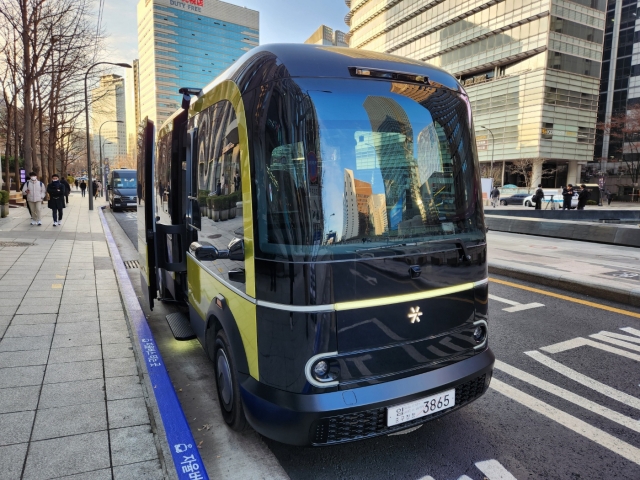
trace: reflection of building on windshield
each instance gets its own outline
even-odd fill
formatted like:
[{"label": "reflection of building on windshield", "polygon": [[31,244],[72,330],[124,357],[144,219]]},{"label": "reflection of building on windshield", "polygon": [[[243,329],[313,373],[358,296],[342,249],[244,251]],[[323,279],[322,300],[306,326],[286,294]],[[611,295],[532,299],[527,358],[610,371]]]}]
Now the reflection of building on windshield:
[{"label": "reflection of building on windshield", "polygon": [[342,239],[344,240],[362,235],[370,235],[370,200],[372,196],[372,184],[354,178],[353,170],[348,169],[344,169],[344,201],[343,224],[343,232]]},{"label": "reflection of building on windshield", "polygon": [[135,189],[137,184],[136,178],[135,176],[131,177],[124,177],[114,176],[114,188],[131,189]]}]

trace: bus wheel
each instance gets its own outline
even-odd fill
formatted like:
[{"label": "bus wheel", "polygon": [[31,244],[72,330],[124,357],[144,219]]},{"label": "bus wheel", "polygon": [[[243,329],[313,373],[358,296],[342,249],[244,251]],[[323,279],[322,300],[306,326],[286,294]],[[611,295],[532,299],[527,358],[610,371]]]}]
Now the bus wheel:
[{"label": "bus wheel", "polygon": [[221,413],[226,423],[235,431],[243,431],[247,424],[243,409],[239,388],[236,371],[228,340],[224,330],[220,330],[215,337],[214,355],[213,359],[216,377],[216,384]]}]

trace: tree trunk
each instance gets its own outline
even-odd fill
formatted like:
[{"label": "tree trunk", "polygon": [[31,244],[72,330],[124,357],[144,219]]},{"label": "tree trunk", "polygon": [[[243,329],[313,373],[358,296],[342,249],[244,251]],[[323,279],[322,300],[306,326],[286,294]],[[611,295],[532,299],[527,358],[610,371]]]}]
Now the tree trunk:
[{"label": "tree trunk", "polygon": [[28,0],[21,0],[22,31],[21,35],[23,51],[23,59],[24,69],[23,94],[24,136],[24,151],[25,169],[29,172],[35,169],[32,156],[33,152],[33,131],[32,133],[33,125],[31,97],[32,81],[31,55],[30,32],[30,22],[27,11],[28,5]]},{"label": "tree trunk", "polygon": [[[5,160],[4,164],[5,168],[5,174],[4,179],[7,185],[2,188],[10,192],[10,184],[11,184],[9,163],[11,154],[11,124],[12,106],[10,103],[7,107],[7,126],[6,137]],[[15,96],[14,99],[12,103],[15,102]]]},{"label": "tree trunk", "polygon": [[20,179],[21,181],[19,161],[20,153],[20,144],[19,139],[17,118],[18,116],[18,110],[16,105],[14,115],[14,129],[15,143],[14,169],[15,179],[16,191],[20,190],[21,186]]}]

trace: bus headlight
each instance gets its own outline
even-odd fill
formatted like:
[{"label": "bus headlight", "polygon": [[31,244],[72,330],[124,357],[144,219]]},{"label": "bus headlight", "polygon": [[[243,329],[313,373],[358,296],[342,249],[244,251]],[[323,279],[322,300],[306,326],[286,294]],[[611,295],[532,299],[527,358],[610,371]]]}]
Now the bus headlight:
[{"label": "bus headlight", "polygon": [[318,362],[314,366],[313,370],[314,376],[319,379],[324,378],[326,375],[329,369],[329,367],[326,361],[322,360]]},{"label": "bus headlight", "polygon": [[483,342],[485,342],[484,341],[486,337],[486,328],[482,325],[478,325],[474,331],[473,335],[475,342],[479,344]]},{"label": "bus headlight", "polygon": [[339,365],[333,358],[338,352],[328,352],[326,353],[316,355],[308,360],[305,367],[305,376],[310,384],[317,387],[324,388],[338,385],[339,371]]}]

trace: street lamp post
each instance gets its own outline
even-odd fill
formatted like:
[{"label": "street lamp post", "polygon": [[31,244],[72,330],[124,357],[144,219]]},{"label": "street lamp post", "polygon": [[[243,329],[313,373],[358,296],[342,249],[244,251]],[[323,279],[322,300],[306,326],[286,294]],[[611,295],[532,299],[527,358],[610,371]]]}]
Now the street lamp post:
[{"label": "street lamp post", "polygon": [[103,142],[100,143],[100,166],[101,164],[100,173],[101,177],[103,181],[103,189],[106,188],[106,183],[105,178],[102,172],[103,172],[103,168],[102,167],[103,163],[102,156],[102,152],[103,146],[107,144],[111,144],[111,143],[108,139]]},{"label": "street lamp post", "polygon": [[[490,177],[493,183],[493,173],[494,153],[494,136],[491,129],[488,128],[484,126],[480,126],[480,128],[482,128],[486,130],[490,133],[492,140],[491,158],[490,167]],[[503,183],[505,179],[502,179],[501,183]]]},{"label": "street lamp post", "polygon": [[[88,188],[92,188],[91,162],[90,147],[89,120],[89,115],[88,108],[89,104],[88,99],[88,92],[87,81],[89,73],[95,66],[103,64],[118,66],[125,68],[132,68],[131,65],[124,63],[102,62],[97,62],[90,66],[86,71],[84,79],[85,112],[86,132],[87,154]],[[89,210],[93,210],[93,196],[89,194]]]},{"label": "street lamp post", "polygon": [[[106,188],[106,184],[103,165],[102,158],[102,146],[103,144],[101,142],[100,149],[100,175],[103,185],[102,184],[103,190],[103,196],[104,194],[104,189]],[[100,125],[99,130],[99,141],[102,142],[102,138],[101,133],[102,126],[108,123],[117,123],[121,124],[125,122],[118,120],[107,120]]]}]

